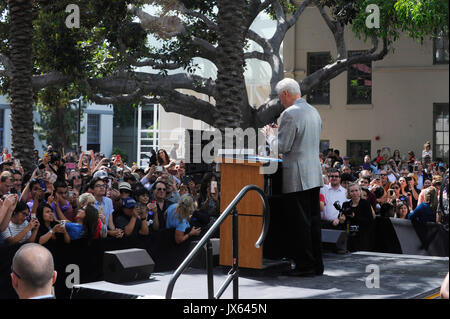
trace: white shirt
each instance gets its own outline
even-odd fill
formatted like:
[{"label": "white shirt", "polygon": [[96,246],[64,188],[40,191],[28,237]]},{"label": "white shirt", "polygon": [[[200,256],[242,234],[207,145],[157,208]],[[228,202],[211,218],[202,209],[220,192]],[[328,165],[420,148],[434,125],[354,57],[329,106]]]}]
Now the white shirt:
[{"label": "white shirt", "polygon": [[397,181],[397,180],[396,176],[392,173],[387,176],[390,183],[392,183],[396,181]]},{"label": "white shirt", "polygon": [[338,218],[339,212],[335,209],[333,204],[337,201],[339,201],[341,205],[348,200],[346,196],[347,192],[345,188],[339,185],[339,188],[336,189],[332,188],[330,183],[330,185],[323,186],[320,191],[325,197],[325,207],[324,212],[321,212],[321,219],[324,220],[331,221]]},{"label": "white shirt", "polygon": [[[28,225],[28,221],[25,220],[21,225],[18,225],[10,221],[7,228],[1,233],[1,237],[5,240],[10,237],[14,237],[23,231]],[[31,231],[28,231],[24,237],[20,240],[20,244],[25,242],[31,237],[32,233]]]}]

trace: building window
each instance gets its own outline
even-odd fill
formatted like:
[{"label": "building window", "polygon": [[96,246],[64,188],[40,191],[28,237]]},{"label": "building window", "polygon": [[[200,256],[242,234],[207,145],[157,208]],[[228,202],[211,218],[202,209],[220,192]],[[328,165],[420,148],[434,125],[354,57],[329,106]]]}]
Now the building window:
[{"label": "building window", "polygon": [[371,153],[371,141],[369,140],[347,140],[347,156],[350,157],[350,163],[354,166],[358,166],[363,164],[365,155],[370,155]]},{"label": "building window", "polygon": [[328,140],[320,140],[320,152],[327,155],[325,152],[327,152],[330,147],[330,141]]},{"label": "building window", "polygon": [[0,109],[0,150],[3,150],[3,146],[4,140],[3,142],[4,122],[4,110],[2,109]]},{"label": "building window", "polygon": [[[348,87],[347,104],[372,104],[372,67],[371,63],[360,63],[358,64],[354,64],[349,66],[348,71]],[[351,51],[347,53],[349,57],[351,57],[363,53],[363,51]]]},{"label": "building window", "polygon": [[[328,81],[313,89],[308,95],[307,99],[308,103],[321,105],[322,104],[326,105],[330,104],[330,82]],[[329,52],[321,52],[319,53],[308,53],[307,57],[308,61],[307,70],[307,74],[310,75],[318,70],[331,63],[331,56]]]},{"label": "building window", "polygon": [[449,158],[449,103],[435,103],[433,106],[433,120],[434,124],[433,127],[434,132],[433,155],[434,159],[441,159],[448,162]]},{"label": "building window", "polygon": [[148,164],[149,159],[152,155],[152,150],[157,151],[160,146],[160,132],[159,128],[160,114],[160,105],[156,104],[149,104],[143,106],[139,108],[138,115],[138,158],[140,165],[144,166]]},{"label": "building window", "polygon": [[437,37],[434,38],[433,53],[433,63],[436,64],[449,64],[449,48],[448,35],[444,32],[440,32]]},{"label": "building window", "polygon": [[87,140],[87,149],[90,150],[94,150],[94,152],[100,152],[100,115],[98,114],[88,114],[87,121],[88,119]]}]

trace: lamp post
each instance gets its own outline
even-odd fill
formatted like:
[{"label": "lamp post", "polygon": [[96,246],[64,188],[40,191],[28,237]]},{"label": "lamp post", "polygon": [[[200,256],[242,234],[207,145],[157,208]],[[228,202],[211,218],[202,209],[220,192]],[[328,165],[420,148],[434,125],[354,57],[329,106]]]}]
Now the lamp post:
[{"label": "lamp post", "polygon": [[81,127],[80,129],[81,115],[81,103],[82,99],[81,97],[77,99],[70,100],[70,103],[73,103],[78,102],[78,113],[77,130],[77,153],[80,147],[80,135]]}]

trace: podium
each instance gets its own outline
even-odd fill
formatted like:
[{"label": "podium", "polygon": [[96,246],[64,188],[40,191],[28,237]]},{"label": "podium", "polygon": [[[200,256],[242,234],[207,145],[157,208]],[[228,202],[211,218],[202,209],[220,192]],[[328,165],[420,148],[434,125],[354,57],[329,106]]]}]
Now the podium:
[{"label": "podium", "polygon": [[[239,260],[239,267],[257,269],[263,269],[263,247],[256,248],[255,245],[262,231],[263,223],[263,204],[258,193],[254,192],[248,192],[236,207],[238,212]],[[264,190],[264,175],[260,172],[260,168],[264,164],[256,160],[241,159],[221,158],[216,162],[220,163],[221,179],[221,190],[220,211],[223,212],[242,189],[248,185],[255,185]],[[219,265],[232,266],[232,217],[230,214],[221,226],[220,231],[220,252]]]}]

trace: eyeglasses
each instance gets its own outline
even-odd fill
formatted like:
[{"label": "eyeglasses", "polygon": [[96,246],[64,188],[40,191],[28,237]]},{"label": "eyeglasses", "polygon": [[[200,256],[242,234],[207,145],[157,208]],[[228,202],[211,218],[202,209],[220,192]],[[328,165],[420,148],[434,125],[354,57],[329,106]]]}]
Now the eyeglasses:
[{"label": "eyeglasses", "polygon": [[164,188],[156,188],[157,191],[166,191],[166,189]]},{"label": "eyeglasses", "polygon": [[100,188],[106,188],[106,185],[104,184],[98,184],[96,185],[95,186],[95,187]]},{"label": "eyeglasses", "polygon": [[14,270],[12,264],[11,266],[11,271],[18,279],[22,279],[20,275],[17,274]]}]

